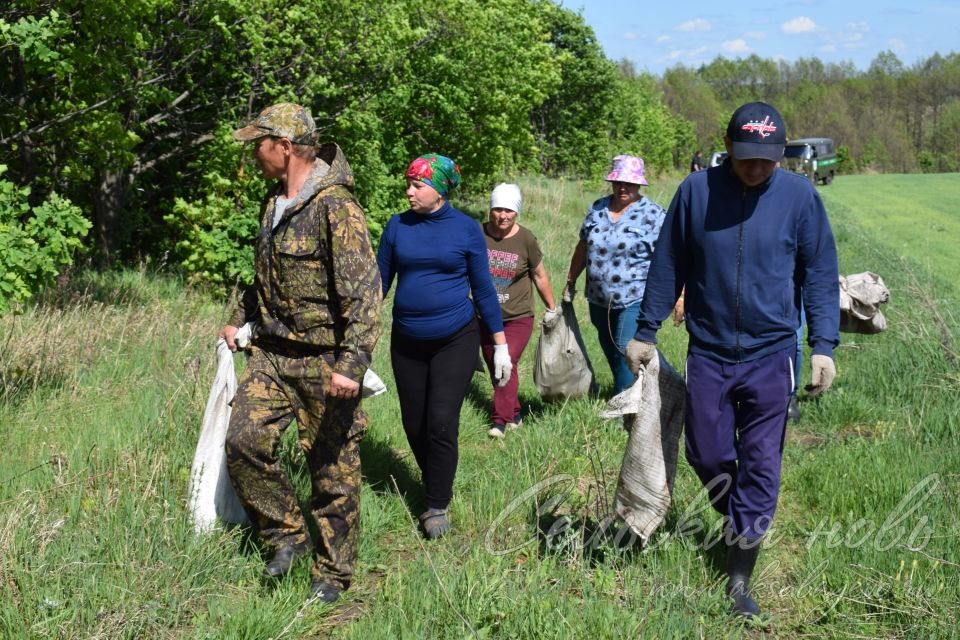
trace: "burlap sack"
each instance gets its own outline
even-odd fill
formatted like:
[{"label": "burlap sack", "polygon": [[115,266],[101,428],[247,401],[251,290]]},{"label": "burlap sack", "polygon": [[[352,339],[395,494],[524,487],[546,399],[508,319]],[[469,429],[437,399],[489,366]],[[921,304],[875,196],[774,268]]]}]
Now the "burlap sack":
[{"label": "burlap sack", "polygon": [[555,315],[548,324],[547,319],[541,320],[541,334],[537,344],[534,368],[534,382],[541,397],[547,400],[559,400],[570,397],[582,396],[594,390],[594,374],[582,338],[572,302],[566,300],[561,302],[561,313]]},{"label": "burlap sack", "polygon": [[840,276],[840,331],[844,332],[868,334],[878,333],[886,329],[886,321],[879,307],[889,301],[890,293],[880,276],[871,272],[863,272],[846,276]]},{"label": "burlap sack", "polygon": [[662,521],[670,505],[678,457],[679,440],[682,431],[685,402],[685,382],[661,355],[642,370],[636,383],[610,400],[601,416],[607,418],[621,417],[629,434],[615,495],[615,511],[643,541],[647,541]]}]

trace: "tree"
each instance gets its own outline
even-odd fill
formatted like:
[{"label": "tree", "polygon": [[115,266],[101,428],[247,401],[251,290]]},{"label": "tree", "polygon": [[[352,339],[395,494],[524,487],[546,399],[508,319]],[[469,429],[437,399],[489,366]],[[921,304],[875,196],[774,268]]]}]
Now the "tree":
[{"label": "tree", "polygon": [[590,174],[609,163],[612,153],[610,123],[613,104],[618,94],[618,83],[622,76],[616,65],[606,58],[592,30],[585,22],[582,15],[548,2],[537,2],[548,36],[548,41],[560,66],[560,81],[556,89],[539,105],[532,110],[531,117],[533,130],[539,147],[540,164],[544,171],[553,174],[565,173]]},{"label": "tree", "polygon": [[711,88],[697,72],[680,65],[665,71],[661,84],[664,96],[664,101],[671,111],[692,123],[693,134],[695,139],[693,146],[708,150],[722,148],[725,122],[730,115],[719,102]]},{"label": "tree", "polygon": [[[145,181],[167,189],[202,143],[210,139],[213,127],[246,92],[246,83],[233,69],[244,60],[243,50],[235,49],[230,25],[243,19],[235,6],[225,2],[170,3],[160,0],[120,3],[97,0],[62,0],[51,10],[47,2],[16,0],[2,10],[2,55],[7,71],[0,79],[7,97],[0,112],[1,144],[12,151],[11,176],[20,184],[30,184],[37,199],[56,189],[92,209],[95,238],[104,261],[115,259],[133,227],[149,235],[151,205],[160,200],[154,190],[135,185]],[[144,212],[133,217],[129,211]]]}]

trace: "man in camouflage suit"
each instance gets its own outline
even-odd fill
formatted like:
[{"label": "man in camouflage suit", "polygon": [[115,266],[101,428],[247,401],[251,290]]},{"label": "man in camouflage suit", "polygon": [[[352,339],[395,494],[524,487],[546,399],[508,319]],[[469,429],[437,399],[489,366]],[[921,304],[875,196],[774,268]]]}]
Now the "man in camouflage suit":
[{"label": "man in camouflage suit", "polygon": [[[311,597],[332,603],[350,583],[356,561],[361,473],[358,447],[367,427],[367,417],[360,407],[361,384],[379,334],[381,285],[364,215],[353,194],[354,180],[346,159],[335,143],[317,147],[314,123],[308,112],[298,105],[283,103],[266,108],[256,119],[233,134],[237,141],[254,143],[253,157],[266,178],[277,180],[262,204],[260,231],[255,243],[255,281],[245,292],[238,308],[220,334],[234,351],[237,329],[249,320],[257,322],[249,361],[235,397],[225,447],[231,479],[245,508],[272,554],[265,573],[275,579],[287,573],[298,559],[313,552]],[[276,453],[282,434],[294,418],[311,477],[313,491],[308,511],[319,537],[312,541],[290,480],[281,467]]]}]

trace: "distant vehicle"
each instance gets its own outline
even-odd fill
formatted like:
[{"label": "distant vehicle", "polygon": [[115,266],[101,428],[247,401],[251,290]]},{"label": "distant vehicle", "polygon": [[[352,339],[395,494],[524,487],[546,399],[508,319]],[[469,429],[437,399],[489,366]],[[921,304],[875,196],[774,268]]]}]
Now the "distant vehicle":
[{"label": "distant vehicle", "polygon": [[724,151],[717,151],[712,153],[709,161],[709,167],[713,167],[718,166],[724,161],[728,154]]},{"label": "distant vehicle", "polygon": [[781,163],[781,167],[792,172],[804,175],[814,184],[821,182],[825,185],[830,185],[835,175],[838,161],[833,140],[829,138],[804,138],[792,140],[787,142]]}]

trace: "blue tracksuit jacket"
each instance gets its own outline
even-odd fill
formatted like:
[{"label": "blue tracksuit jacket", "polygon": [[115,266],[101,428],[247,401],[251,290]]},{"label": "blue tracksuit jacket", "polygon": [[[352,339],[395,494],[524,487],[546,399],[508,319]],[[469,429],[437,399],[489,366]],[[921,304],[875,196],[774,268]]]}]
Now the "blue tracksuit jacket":
[{"label": "blue tracksuit jacket", "polygon": [[680,186],[670,206],[656,246],[638,319],[637,339],[654,342],[662,320],[669,315],[684,285],[686,322],[691,352],[724,362],[746,362],[795,345],[801,297],[808,322],[808,341],[814,354],[831,355],[839,340],[839,276],[835,243],[823,204],[814,187],[804,177],[777,169],[764,184],[747,189],[734,174],[729,159],[720,166],[690,174]]}]

